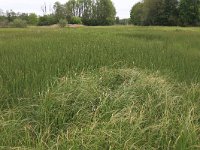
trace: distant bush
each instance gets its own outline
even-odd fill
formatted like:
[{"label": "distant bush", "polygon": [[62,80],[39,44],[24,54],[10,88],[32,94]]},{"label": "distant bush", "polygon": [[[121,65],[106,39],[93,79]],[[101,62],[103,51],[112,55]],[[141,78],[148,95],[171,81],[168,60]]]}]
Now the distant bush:
[{"label": "distant bush", "polygon": [[56,19],[54,15],[46,15],[39,17],[39,20],[38,25],[41,26],[45,26],[52,25],[57,23]]},{"label": "distant bush", "polygon": [[84,25],[93,26],[100,26],[98,25],[103,26],[111,25],[115,24],[115,18],[113,18],[109,17],[111,18],[101,19],[97,19],[93,18],[89,19],[85,18],[82,18],[82,21]]},{"label": "distant bush", "polygon": [[12,27],[21,28],[26,28],[27,26],[27,22],[21,19],[14,19],[14,20],[11,24]]},{"label": "distant bush", "polygon": [[28,20],[28,24],[31,25],[37,25],[38,23],[38,17],[35,13],[31,13],[30,15],[29,13]]},{"label": "distant bush", "polygon": [[82,24],[81,18],[79,17],[72,17],[69,23],[72,24]]},{"label": "distant bush", "polygon": [[9,24],[8,20],[1,20],[0,23],[0,27],[5,28],[5,27],[9,27]]},{"label": "distant bush", "polygon": [[119,25],[127,25],[132,24],[130,19],[120,19],[119,21]]},{"label": "distant bush", "polygon": [[65,19],[60,19],[58,24],[59,24],[60,27],[63,28],[66,26],[67,22],[67,20]]},{"label": "distant bush", "polygon": [[98,20],[93,18],[89,19],[85,18],[82,18],[82,22],[84,25],[93,26],[97,26],[98,24]]}]

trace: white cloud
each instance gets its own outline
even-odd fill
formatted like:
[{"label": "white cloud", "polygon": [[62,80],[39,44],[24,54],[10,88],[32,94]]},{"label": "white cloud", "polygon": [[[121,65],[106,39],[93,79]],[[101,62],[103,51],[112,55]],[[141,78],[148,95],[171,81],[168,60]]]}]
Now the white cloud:
[{"label": "white cloud", "polygon": [[[41,7],[44,3],[46,3],[48,7],[53,5],[56,0],[0,0],[0,9],[7,10],[11,10],[18,12],[26,12],[31,13],[29,12],[34,12],[38,14],[42,14]],[[117,16],[119,16],[121,18],[128,18],[130,14],[130,10],[134,3],[138,2],[140,0],[113,0],[113,2],[117,10]],[[66,0],[57,0],[59,1],[62,3],[64,3],[68,1]]]}]

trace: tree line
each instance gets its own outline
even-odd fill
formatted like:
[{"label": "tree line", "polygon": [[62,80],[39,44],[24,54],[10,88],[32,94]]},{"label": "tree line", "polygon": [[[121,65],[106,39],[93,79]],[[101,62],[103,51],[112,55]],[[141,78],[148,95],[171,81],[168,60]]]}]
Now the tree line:
[{"label": "tree line", "polygon": [[21,21],[25,22],[30,25],[37,25],[41,26],[48,25],[52,25],[61,22],[64,20],[71,24],[81,24],[94,26],[99,25],[113,25],[115,22],[116,10],[111,0],[70,0],[64,4],[62,4],[59,2],[55,2],[53,6],[52,13],[48,14],[47,13],[47,7],[46,5],[42,7],[42,10],[44,15],[40,16],[35,15],[37,14],[31,13],[32,14],[24,13],[16,13],[13,11],[5,11],[7,12],[0,11],[0,26],[5,26]]},{"label": "tree line", "polygon": [[34,13],[29,14],[27,13],[15,13],[13,10],[4,12],[0,9],[0,27],[14,26],[19,27],[23,27],[27,25],[37,25],[42,26],[51,25],[59,23],[66,24],[67,21],[70,24],[81,24],[93,26],[100,25],[110,25],[117,24],[126,25],[131,23],[137,25],[152,25],[175,26],[179,25],[182,26],[200,26],[200,0],[143,0],[134,5],[131,10],[130,15],[130,19],[119,19],[119,17],[115,17],[116,15],[116,10],[111,0],[68,0],[66,3],[62,4],[59,2],[55,2],[52,9],[52,12],[48,14],[47,12],[47,7],[45,4],[42,8],[43,14],[42,16],[38,16]]},{"label": "tree line", "polygon": [[1,9],[0,12],[0,27],[4,27],[16,25],[14,26],[19,27],[25,27],[27,24],[32,25],[37,25],[38,21],[38,16],[34,13],[29,13],[31,14],[25,13],[17,13],[11,10],[9,11],[3,12]]},{"label": "tree line", "polygon": [[132,7],[131,14],[131,22],[136,25],[156,25],[173,26],[177,25],[184,26],[196,26],[200,25],[200,0],[144,0],[140,2],[139,2]]},{"label": "tree line", "polygon": [[116,10],[111,0],[69,0],[67,3],[63,4],[57,2],[54,4],[55,16],[57,21],[61,19],[68,19],[66,20],[70,23],[74,23],[74,18],[76,18],[78,20],[79,17],[83,24],[88,25],[111,25],[115,23],[115,20]]}]

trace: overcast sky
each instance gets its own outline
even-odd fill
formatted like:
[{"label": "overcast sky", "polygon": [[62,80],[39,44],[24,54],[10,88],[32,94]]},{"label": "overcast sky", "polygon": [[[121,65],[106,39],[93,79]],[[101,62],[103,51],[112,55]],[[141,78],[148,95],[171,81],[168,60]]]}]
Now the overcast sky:
[{"label": "overcast sky", "polygon": [[[4,10],[11,10],[11,9],[16,12],[25,12],[29,13],[34,12],[40,15],[42,14],[41,7],[45,2],[48,7],[52,7],[55,1],[60,1],[58,2],[64,3],[68,1],[69,0],[0,0],[0,9]],[[129,18],[130,14],[130,10],[133,5],[134,4],[141,0],[112,0],[117,10],[117,16],[119,16],[121,18]]]}]

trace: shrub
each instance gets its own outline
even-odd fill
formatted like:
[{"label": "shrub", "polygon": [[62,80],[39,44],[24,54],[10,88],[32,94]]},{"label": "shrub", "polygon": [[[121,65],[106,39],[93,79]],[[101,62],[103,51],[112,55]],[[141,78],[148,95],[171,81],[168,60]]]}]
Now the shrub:
[{"label": "shrub", "polygon": [[11,25],[14,27],[19,28],[23,28],[27,27],[27,25],[26,21],[25,21],[21,19],[14,19],[14,20]]},{"label": "shrub", "polygon": [[31,25],[37,25],[38,23],[38,18],[36,14],[32,13],[30,15],[29,13],[28,20],[28,24]]},{"label": "shrub", "polygon": [[72,24],[82,24],[81,18],[79,17],[72,17],[69,23]]},{"label": "shrub", "polygon": [[59,25],[62,29],[63,28],[65,27],[67,23],[66,19],[60,19],[59,21]]},{"label": "shrub", "polygon": [[38,25],[41,26],[45,26],[52,25],[57,23],[54,15],[45,15],[40,17],[39,16],[39,20]]},{"label": "shrub", "polygon": [[9,27],[9,24],[8,20],[1,20],[0,23],[0,27],[5,28],[5,27]]}]

